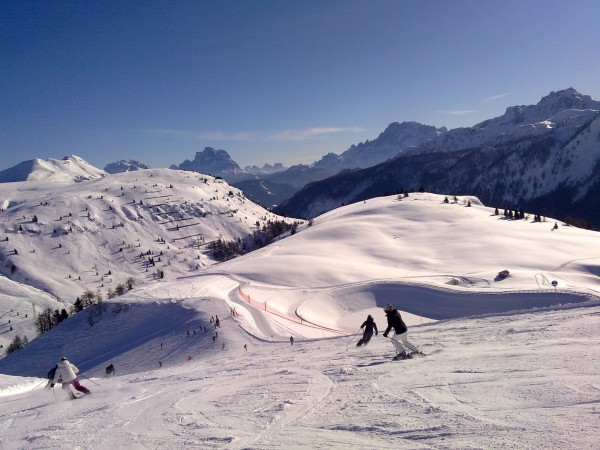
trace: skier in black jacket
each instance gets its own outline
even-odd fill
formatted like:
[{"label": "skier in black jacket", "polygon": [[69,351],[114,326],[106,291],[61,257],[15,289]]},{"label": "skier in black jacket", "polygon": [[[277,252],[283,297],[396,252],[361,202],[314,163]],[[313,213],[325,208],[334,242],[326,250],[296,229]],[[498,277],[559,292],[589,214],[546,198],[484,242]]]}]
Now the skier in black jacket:
[{"label": "skier in black jacket", "polygon": [[388,337],[389,331],[393,328],[395,333],[392,338],[392,342],[396,349],[397,354],[395,360],[403,359],[408,356],[404,347],[405,346],[416,353],[420,353],[416,346],[407,340],[407,328],[398,310],[394,308],[390,303],[383,308],[387,318],[388,326],[383,334],[384,337]]},{"label": "skier in black jacket", "polygon": [[373,335],[373,330],[375,333],[375,335],[378,335],[378,330],[376,324],[373,319],[371,315],[368,315],[366,321],[362,324],[360,328],[365,328],[362,338],[358,341],[357,346],[366,345],[368,344]]},{"label": "skier in black jacket", "polygon": [[113,363],[110,364],[110,365],[105,368],[105,378],[109,378],[115,375],[116,375],[115,370]]}]

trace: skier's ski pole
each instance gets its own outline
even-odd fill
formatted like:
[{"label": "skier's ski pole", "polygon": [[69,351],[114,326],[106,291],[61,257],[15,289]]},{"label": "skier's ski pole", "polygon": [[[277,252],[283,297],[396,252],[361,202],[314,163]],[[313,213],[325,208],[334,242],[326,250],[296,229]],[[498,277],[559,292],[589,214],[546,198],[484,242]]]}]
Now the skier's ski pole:
[{"label": "skier's ski pole", "polygon": [[100,387],[102,387],[102,386],[91,379],[83,375],[80,375],[84,378],[86,378],[86,379]]},{"label": "skier's ski pole", "polygon": [[48,380],[46,379],[44,380],[34,387],[34,389],[35,389],[39,388],[45,381],[47,384]]},{"label": "skier's ski pole", "polygon": [[399,343],[402,344],[401,342],[395,339],[388,336],[383,336],[391,340]]},{"label": "skier's ski pole", "polygon": [[349,340],[345,350],[349,349],[348,348],[348,347],[353,340],[356,335],[360,332],[361,328],[359,328],[352,336],[350,340]]}]

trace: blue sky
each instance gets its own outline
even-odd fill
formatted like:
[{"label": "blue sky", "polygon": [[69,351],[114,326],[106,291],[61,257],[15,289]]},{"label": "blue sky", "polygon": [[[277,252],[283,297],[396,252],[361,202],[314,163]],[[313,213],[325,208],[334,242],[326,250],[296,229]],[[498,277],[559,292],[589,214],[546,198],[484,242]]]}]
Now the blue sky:
[{"label": "blue sky", "polygon": [[75,153],[98,167],[122,159],[136,159],[157,168],[191,159],[206,146],[225,149],[239,165],[282,162],[286,164],[309,163],[330,152],[341,153],[354,144],[375,138],[392,122],[413,121],[451,128],[472,125],[504,113],[507,106],[536,103],[550,92],[570,87],[599,99],[600,91],[600,0],[406,1],[133,1],[0,1],[0,171],[31,158],[58,158]]}]

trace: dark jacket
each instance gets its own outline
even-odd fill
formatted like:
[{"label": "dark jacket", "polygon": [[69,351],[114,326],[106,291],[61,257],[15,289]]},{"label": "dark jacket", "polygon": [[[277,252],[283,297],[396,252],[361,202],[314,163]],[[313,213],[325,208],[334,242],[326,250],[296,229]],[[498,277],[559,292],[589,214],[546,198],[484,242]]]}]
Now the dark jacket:
[{"label": "dark jacket", "polygon": [[373,330],[375,330],[375,334],[378,334],[378,330],[376,324],[372,318],[367,318],[367,320],[362,324],[360,328],[365,328],[365,330],[364,334],[368,334],[371,335],[373,334]]},{"label": "dark jacket", "polygon": [[401,334],[406,332],[407,328],[401,317],[400,312],[396,308],[386,313],[388,325],[384,334],[387,334],[393,327],[396,334]]},{"label": "dark jacket", "polygon": [[57,369],[58,365],[54,365],[56,366],[50,370],[47,375],[47,377],[49,380],[53,380],[55,375],[55,373]]}]

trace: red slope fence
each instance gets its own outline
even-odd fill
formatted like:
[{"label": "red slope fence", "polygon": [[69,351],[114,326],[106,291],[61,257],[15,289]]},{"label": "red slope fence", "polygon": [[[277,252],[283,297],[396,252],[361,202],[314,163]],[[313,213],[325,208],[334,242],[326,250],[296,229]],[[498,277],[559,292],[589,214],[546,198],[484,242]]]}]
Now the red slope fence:
[{"label": "red slope fence", "polygon": [[285,313],[268,306],[266,301],[261,302],[251,298],[251,296],[243,292],[240,286],[238,289],[238,293],[242,299],[251,305],[272,314],[297,323],[316,328],[322,329],[346,335],[350,330],[343,330],[326,327],[306,320],[297,314],[295,315]]},{"label": "red slope fence", "polygon": [[243,292],[241,288],[238,288],[238,292],[241,298],[251,305],[270,313],[278,316],[301,324],[305,323],[302,318],[295,315],[287,314],[269,307],[266,301],[262,302],[257,301],[253,299],[247,294]]}]

